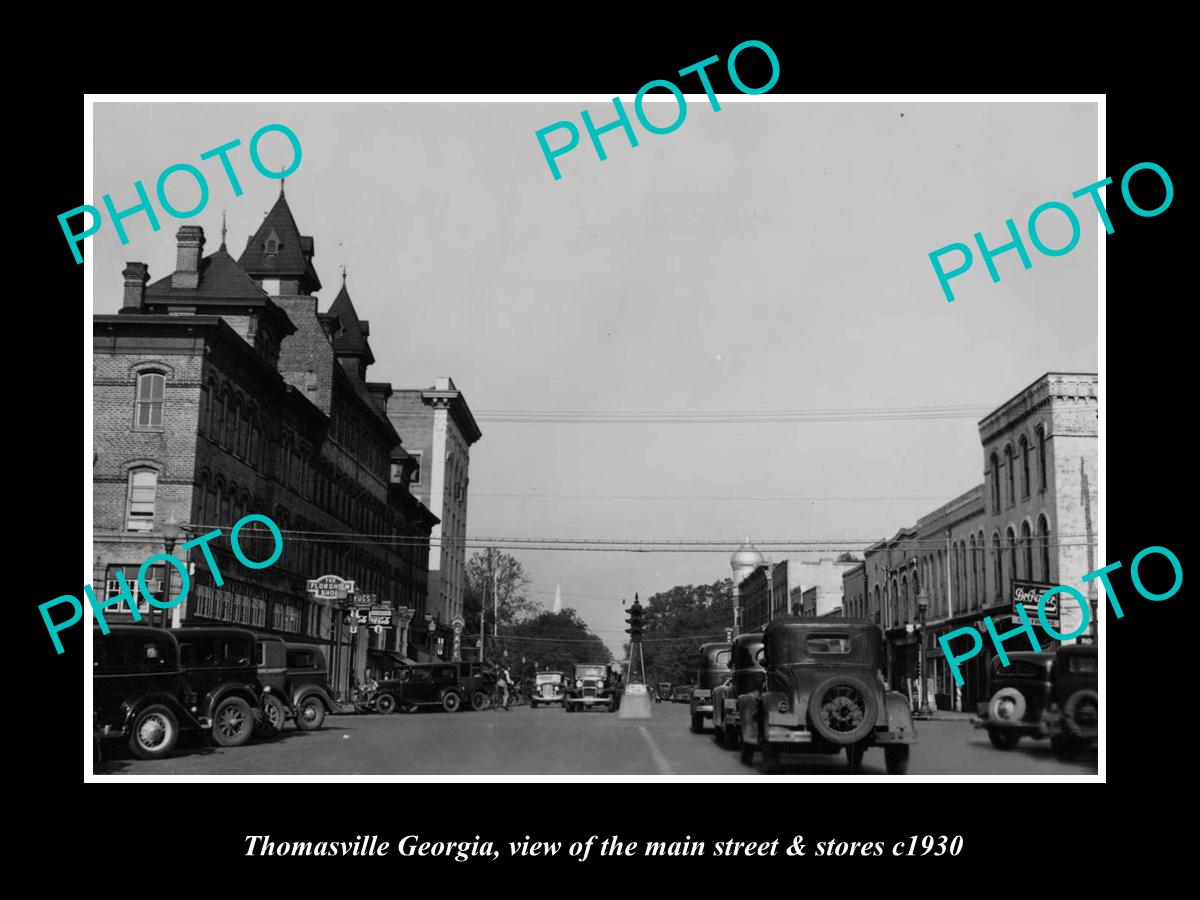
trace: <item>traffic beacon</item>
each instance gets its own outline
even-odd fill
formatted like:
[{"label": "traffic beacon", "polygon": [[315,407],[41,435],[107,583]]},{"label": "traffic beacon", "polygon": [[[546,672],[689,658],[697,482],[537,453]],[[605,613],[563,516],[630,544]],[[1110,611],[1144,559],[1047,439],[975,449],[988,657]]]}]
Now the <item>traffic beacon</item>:
[{"label": "traffic beacon", "polygon": [[652,704],[645,680],[644,659],[642,649],[642,637],[644,629],[644,611],[636,593],[635,600],[629,610],[626,633],[630,636],[628,670],[624,692],[618,710],[620,718],[640,719],[652,717]]}]

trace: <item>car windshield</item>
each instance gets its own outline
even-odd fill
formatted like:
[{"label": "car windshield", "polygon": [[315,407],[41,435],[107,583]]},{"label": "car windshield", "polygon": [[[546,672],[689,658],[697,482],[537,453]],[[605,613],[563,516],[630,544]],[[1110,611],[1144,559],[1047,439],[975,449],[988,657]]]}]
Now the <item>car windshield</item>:
[{"label": "car windshield", "polygon": [[562,673],[539,673],[536,677],[536,684],[557,684],[562,682]]},{"label": "car windshield", "polygon": [[576,678],[603,678],[605,674],[605,666],[576,666]]},{"label": "car windshield", "polygon": [[1097,657],[1085,656],[1076,656],[1069,659],[1069,671],[1080,673],[1096,673],[1098,670],[1098,661]]}]

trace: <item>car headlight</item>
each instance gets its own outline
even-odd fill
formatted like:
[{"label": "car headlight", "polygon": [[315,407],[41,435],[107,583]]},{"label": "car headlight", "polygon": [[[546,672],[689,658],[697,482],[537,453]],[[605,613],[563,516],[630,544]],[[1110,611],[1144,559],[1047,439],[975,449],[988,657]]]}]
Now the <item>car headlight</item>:
[{"label": "car headlight", "polygon": [[577,679],[575,685],[578,689],[583,687],[583,680],[581,679]]},{"label": "car headlight", "polygon": [[786,699],[784,700],[780,700],[777,707],[779,714],[786,714],[789,709],[789,705]]},{"label": "car headlight", "polygon": [[272,688],[268,685],[263,687],[263,693],[270,693]]}]

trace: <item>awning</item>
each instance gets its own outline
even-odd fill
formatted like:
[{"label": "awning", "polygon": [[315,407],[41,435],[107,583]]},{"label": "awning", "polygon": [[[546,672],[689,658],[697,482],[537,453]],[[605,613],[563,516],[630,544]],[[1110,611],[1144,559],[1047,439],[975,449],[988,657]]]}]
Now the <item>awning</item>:
[{"label": "awning", "polygon": [[414,665],[415,662],[396,651],[373,648],[368,652],[376,658],[381,658],[389,663],[403,665]]}]

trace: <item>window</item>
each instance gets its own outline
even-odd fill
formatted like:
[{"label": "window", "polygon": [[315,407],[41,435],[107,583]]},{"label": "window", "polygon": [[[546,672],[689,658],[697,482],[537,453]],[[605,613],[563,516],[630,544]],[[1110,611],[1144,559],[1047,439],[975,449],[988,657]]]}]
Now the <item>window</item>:
[{"label": "window", "polygon": [[1009,506],[1015,505],[1015,470],[1013,449],[1010,445],[1005,447],[1005,462],[1007,474],[1007,502]]},{"label": "window", "polygon": [[423,457],[423,453],[419,452],[411,455],[416,465],[413,468],[413,473],[410,484],[421,484],[421,470]]},{"label": "window", "polygon": [[997,513],[1001,510],[999,460],[997,454],[993,453],[990,460],[991,468],[991,473],[992,509],[993,513]]},{"label": "window", "polygon": [[210,418],[212,410],[212,382],[210,378],[203,383],[201,390],[198,429],[201,433],[208,434],[210,431]]},{"label": "window", "polygon": [[1022,524],[1021,530],[1022,542],[1024,550],[1025,571],[1026,577],[1032,580],[1034,576],[1033,561],[1033,547],[1032,532],[1028,520]]},{"label": "window", "polygon": [[805,649],[806,653],[835,654],[844,655],[850,653],[851,649],[850,635],[848,633],[836,634],[810,634],[806,636]]},{"label": "window", "polygon": [[282,246],[276,231],[272,231],[264,243],[263,248],[265,253],[270,254],[277,254]]},{"label": "window", "polygon": [[1018,578],[1018,557],[1016,536],[1012,527],[1008,527],[1006,534],[1009,549],[1010,563],[1010,579],[1014,579]]},{"label": "window", "polygon": [[978,581],[976,601],[976,608],[982,608],[986,603],[986,571],[985,548],[985,539],[984,534],[981,530],[978,534],[978,560],[977,564],[978,568]]},{"label": "window", "polygon": [[155,510],[156,490],[158,473],[154,469],[140,468],[129,471],[127,507],[127,520],[126,529],[131,530],[148,530],[152,529]]},{"label": "window", "polygon": [[1038,443],[1039,491],[1044,492],[1047,487],[1046,439],[1045,426],[1038,426],[1036,431]]},{"label": "window", "polygon": [[1045,515],[1040,515],[1038,522],[1038,536],[1041,559],[1041,574],[1044,582],[1051,582],[1050,559],[1049,528],[1048,521]]},{"label": "window", "polygon": [[1019,449],[1022,465],[1022,497],[1027,499],[1030,495],[1031,489],[1030,459],[1031,455],[1031,448],[1025,436],[1021,436],[1019,443]]},{"label": "window", "polygon": [[992,538],[992,546],[994,570],[995,592],[995,600],[999,603],[1002,599],[1003,567],[1001,543],[999,532],[994,532]]},{"label": "window", "polygon": [[137,379],[135,413],[135,427],[163,427],[163,405],[165,386],[165,377],[162,373],[151,372],[139,375]]},{"label": "window", "polygon": [[975,599],[978,593],[978,579],[977,554],[975,536],[971,535],[969,540],[970,552],[969,550],[970,569],[969,567],[971,589],[968,597],[963,598],[962,608],[967,609],[975,606]]}]

